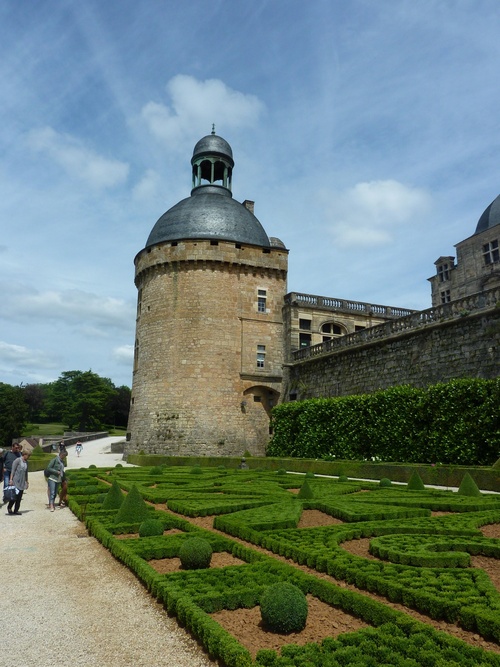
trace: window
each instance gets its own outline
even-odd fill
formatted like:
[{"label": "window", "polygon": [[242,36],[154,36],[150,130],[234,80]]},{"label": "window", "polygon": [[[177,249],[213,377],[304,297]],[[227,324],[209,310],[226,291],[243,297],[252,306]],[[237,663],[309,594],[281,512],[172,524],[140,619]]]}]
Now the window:
[{"label": "window", "polygon": [[258,292],[258,300],[257,304],[258,308],[257,309],[259,313],[265,313],[266,311],[267,295],[267,291],[263,289],[259,289]]},{"label": "window", "polygon": [[444,290],[446,291],[442,291],[440,295],[441,299],[441,304],[444,304],[450,302],[451,300],[450,290]]},{"label": "window", "polygon": [[142,305],[142,288],[140,288],[138,292],[137,312],[137,318],[141,315]]},{"label": "window", "polygon": [[300,329],[310,331],[311,329],[311,320],[305,319],[299,319],[299,327]]},{"label": "window", "polygon": [[485,265],[489,265],[500,261],[500,252],[499,248],[498,239],[497,239],[483,245],[483,254]]},{"label": "window", "polygon": [[321,330],[322,333],[333,335],[342,335],[343,332],[341,327],[339,325],[332,323],[326,323],[322,325]]},{"label": "window", "polygon": [[450,277],[449,264],[447,263],[443,263],[437,267],[437,274],[440,282],[448,281]]},{"label": "window", "polygon": [[366,329],[366,327],[364,326],[359,325],[355,325],[355,332],[362,331]]},{"label": "window", "polygon": [[301,348],[306,347],[311,345],[311,334],[305,333],[299,333],[299,344]]},{"label": "window", "polygon": [[257,345],[257,364],[256,362],[257,368],[264,368],[265,362],[265,345]]}]

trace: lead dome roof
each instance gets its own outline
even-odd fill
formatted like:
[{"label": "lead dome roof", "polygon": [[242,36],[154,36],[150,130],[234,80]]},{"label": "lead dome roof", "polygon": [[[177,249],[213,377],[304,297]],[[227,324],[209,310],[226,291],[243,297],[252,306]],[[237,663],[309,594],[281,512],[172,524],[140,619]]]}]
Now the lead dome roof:
[{"label": "lead dome roof", "polygon": [[481,216],[478,222],[476,227],[475,234],[479,234],[500,224],[500,194],[485,210]]},{"label": "lead dome roof", "polygon": [[[193,187],[190,196],[180,201],[161,216],[154,226],[146,242],[146,247],[168,241],[176,241],[186,239],[200,239],[223,240],[266,247],[272,246],[262,225],[253,213],[242,204],[234,200],[229,187],[211,182]],[[222,162],[229,171],[234,164],[231,148],[227,141],[213,133],[199,140],[195,146],[191,162],[194,169],[201,160],[206,159],[212,162]]]}]

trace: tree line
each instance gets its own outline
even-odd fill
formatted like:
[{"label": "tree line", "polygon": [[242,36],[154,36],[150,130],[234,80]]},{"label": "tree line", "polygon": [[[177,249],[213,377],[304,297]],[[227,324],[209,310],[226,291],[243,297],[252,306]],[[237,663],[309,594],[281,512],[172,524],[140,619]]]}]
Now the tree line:
[{"label": "tree line", "polygon": [[27,423],[49,423],[54,422],[66,424],[68,431],[92,431],[105,430],[106,425],[127,427],[131,390],[126,386],[116,387],[110,379],[102,377],[90,371],[66,371],[54,382],[42,384],[31,384],[16,386],[0,383],[0,447],[10,447],[12,438],[18,437]]}]

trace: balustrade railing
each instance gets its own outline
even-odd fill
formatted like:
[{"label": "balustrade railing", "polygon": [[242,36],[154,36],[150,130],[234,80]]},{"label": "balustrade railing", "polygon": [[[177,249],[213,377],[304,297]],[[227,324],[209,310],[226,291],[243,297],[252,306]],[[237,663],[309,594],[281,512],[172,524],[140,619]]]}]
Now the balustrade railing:
[{"label": "balustrade railing", "polygon": [[495,307],[500,303],[500,287],[474,294],[455,301],[444,304],[421,311],[407,311],[411,314],[379,324],[354,333],[343,335],[313,346],[304,347],[292,353],[292,361],[299,361],[342,349],[383,339],[399,333],[419,329],[428,325],[462,317],[477,311]]},{"label": "balustrade railing", "polygon": [[329,310],[341,311],[347,313],[364,313],[368,316],[372,315],[394,318],[405,316],[415,312],[411,309],[407,309],[342,299],[306,294],[292,292],[285,296],[285,303],[288,305],[295,305],[303,307],[316,307]]}]

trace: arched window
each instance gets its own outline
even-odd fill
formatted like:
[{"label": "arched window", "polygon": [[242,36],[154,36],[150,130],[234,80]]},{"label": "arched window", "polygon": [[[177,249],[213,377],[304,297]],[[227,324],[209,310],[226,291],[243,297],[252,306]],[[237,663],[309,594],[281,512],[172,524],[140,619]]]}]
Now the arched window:
[{"label": "arched window", "polygon": [[327,341],[334,337],[343,335],[347,332],[342,326],[333,322],[326,322],[321,327],[321,332],[323,335],[323,342]]}]

